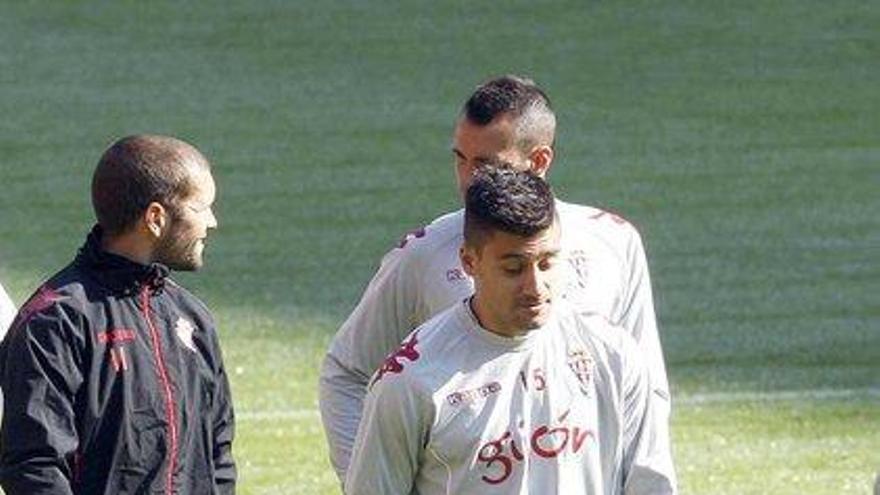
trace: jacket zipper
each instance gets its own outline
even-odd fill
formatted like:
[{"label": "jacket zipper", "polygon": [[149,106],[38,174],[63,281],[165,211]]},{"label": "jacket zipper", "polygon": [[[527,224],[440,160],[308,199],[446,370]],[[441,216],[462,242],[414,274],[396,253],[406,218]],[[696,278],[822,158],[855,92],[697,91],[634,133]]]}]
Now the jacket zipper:
[{"label": "jacket zipper", "polygon": [[166,419],[168,423],[168,431],[170,439],[170,454],[167,471],[165,493],[169,495],[173,494],[173,475],[176,465],[178,446],[178,436],[173,397],[171,386],[161,349],[161,343],[158,332],[154,324],[151,316],[149,296],[149,287],[145,287],[141,293],[144,317],[149,328],[154,352],[154,357],[165,401],[166,411]]}]

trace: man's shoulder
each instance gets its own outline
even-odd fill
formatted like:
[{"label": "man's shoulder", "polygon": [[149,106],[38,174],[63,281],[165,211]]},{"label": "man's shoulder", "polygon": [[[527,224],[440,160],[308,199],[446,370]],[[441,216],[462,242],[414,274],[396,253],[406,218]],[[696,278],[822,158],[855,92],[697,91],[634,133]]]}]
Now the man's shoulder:
[{"label": "man's shoulder", "polygon": [[581,338],[590,342],[593,347],[611,357],[617,357],[627,359],[628,355],[638,352],[636,342],[626,329],[613,323],[605,316],[596,312],[582,310],[569,305],[566,305],[559,309],[559,319],[563,326],[576,329],[577,335]]},{"label": "man's shoulder", "polygon": [[172,278],[168,277],[165,282],[165,288],[175,299],[178,305],[190,312],[196,313],[200,317],[209,321],[213,321],[212,315],[208,306],[188,289],[180,284]]},{"label": "man's shoulder", "polygon": [[87,306],[97,298],[90,292],[88,278],[75,264],[71,264],[59,271],[40,285],[20,307],[9,329],[10,334],[36,321],[54,322],[59,321],[78,321],[82,315],[88,314]]},{"label": "man's shoulder", "polygon": [[414,329],[403,341],[398,348],[388,356],[373,378],[372,384],[389,376],[400,375],[399,379],[423,389],[432,388],[431,384],[438,375],[440,370],[448,365],[448,358],[455,356],[466,337],[461,320],[461,304],[456,304],[435,315]]},{"label": "man's shoulder", "polygon": [[582,236],[601,239],[607,242],[624,245],[634,241],[640,241],[639,231],[635,225],[619,213],[606,209],[566,202],[558,200],[557,207],[564,235]]},{"label": "man's shoulder", "polygon": [[436,361],[440,360],[454,352],[462,345],[462,337],[467,335],[462,320],[462,303],[456,303],[434,315],[414,329],[409,335],[407,340],[411,340],[420,351],[420,355],[430,358],[420,362],[419,366],[434,366]]},{"label": "man's shoulder", "polygon": [[463,210],[456,211],[447,213],[436,218],[426,225],[414,229],[406,233],[395,246],[393,251],[398,251],[404,256],[429,256],[445,246],[452,246],[457,250],[463,235],[463,225],[464,219]]},{"label": "man's shoulder", "polygon": [[463,238],[463,211],[459,210],[440,216],[428,224],[407,232],[382,258],[380,271],[389,274],[393,273],[411,276],[422,272],[432,266],[446,266],[450,259],[458,260],[458,251]]},{"label": "man's shoulder", "polygon": [[32,312],[36,312],[54,305],[61,305],[81,310],[91,301],[98,299],[93,293],[94,285],[91,281],[88,273],[76,264],[72,263],[57,272],[43,283],[37,289],[22,306],[22,311],[28,309]]}]

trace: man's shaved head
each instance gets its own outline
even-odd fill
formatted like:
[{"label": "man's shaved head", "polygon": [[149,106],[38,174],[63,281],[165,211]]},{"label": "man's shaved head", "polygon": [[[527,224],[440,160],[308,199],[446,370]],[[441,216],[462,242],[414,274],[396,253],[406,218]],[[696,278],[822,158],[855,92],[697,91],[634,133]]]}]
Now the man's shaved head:
[{"label": "man's shaved head", "polygon": [[514,75],[505,75],[485,82],[478,87],[464,105],[462,112],[464,118],[476,125],[485,126],[500,118],[510,117],[514,124],[514,136],[516,146],[524,152],[537,145],[553,146],[555,137],[556,119],[548,97],[532,80]]},{"label": "man's shaved head", "polygon": [[104,152],[93,175],[92,186],[92,203],[99,224],[110,235],[120,234],[129,230],[151,202],[157,202],[172,209],[183,199],[187,198],[193,191],[192,175],[197,171],[210,169],[208,161],[195,147],[181,140],[172,137],[152,135],[131,135],[118,140]]}]

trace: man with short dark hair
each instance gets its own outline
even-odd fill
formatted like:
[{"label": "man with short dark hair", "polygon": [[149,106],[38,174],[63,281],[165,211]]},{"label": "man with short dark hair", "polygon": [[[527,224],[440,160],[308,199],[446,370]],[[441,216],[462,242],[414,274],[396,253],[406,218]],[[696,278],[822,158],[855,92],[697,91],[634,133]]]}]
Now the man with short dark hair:
[{"label": "man with short dark hair", "polygon": [[[462,209],[437,218],[430,225],[407,234],[397,247],[388,252],[358,304],[335,335],[322,366],[320,382],[320,408],[334,470],[344,480],[369,377],[413,328],[473,293],[473,282],[461,265],[458,250],[462,242],[464,215]],[[556,201],[562,235],[561,272],[563,288],[561,296],[578,309],[599,313],[634,337],[651,373],[652,389],[664,400],[659,407],[669,414],[669,394],[664,361],[654,311],[652,291],[645,253],[638,231],[621,217],[600,209]],[[501,76],[481,84],[465,102],[455,126],[453,148],[458,187],[462,197],[475,171],[502,162],[517,170],[528,170],[544,178],[553,162],[556,119],[548,98],[533,81],[515,76]]]},{"label": "man with short dark hair", "polygon": [[459,250],[463,269],[474,279],[475,294],[430,319],[411,333],[396,353],[390,355],[372,378],[345,485],[347,495],[461,494],[673,494],[676,490],[669,446],[659,434],[666,419],[657,407],[660,398],[651,390],[648,371],[632,338],[599,315],[579,312],[557,299],[557,268],[562,250],[554,199],[547,183],[530,173],[496,168],[479,171],[467,190],[463,243]]},{"label": "man with short dark hair", "polygon": [[208,161],[195,147],[172,137],[137,135],[118,140],[101,157],[92,180],[92,202],[98,221],[73,262],[43,284],[23,307],[0,347],[0,383],[5,395],[5,414],[0,431],[0,482],[7,495],[138,493],[192,494],[234,493],[236,473],[231,449],[234,423],[231,396],[213,319],[205,305],[169,277],[169,269],[196,270],[202,266],[205,239],[217,223],[212,208],[217,192]]}]

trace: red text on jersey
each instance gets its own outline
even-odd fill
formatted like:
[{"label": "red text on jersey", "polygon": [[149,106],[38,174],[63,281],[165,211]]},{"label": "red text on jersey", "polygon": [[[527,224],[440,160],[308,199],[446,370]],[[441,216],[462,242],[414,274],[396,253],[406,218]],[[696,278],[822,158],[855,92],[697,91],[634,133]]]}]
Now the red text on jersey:
[{"label": "red text on jersey", "polygon": [[569,411],[565,411],[557,420],[556,424],[548,425],[539,425],[530,432],[519,429],[514,431],[509,430],[496,439],[484,443],[477,451],[477,461],[483,466],[485,473],[480,478],[485,482],[493,485],[503,483],[525,459],[527,454],[545,460],[580,455],[586,440],[591,437],[595,438],[595,433],[583,426],[570,424],[566,421]]}]

